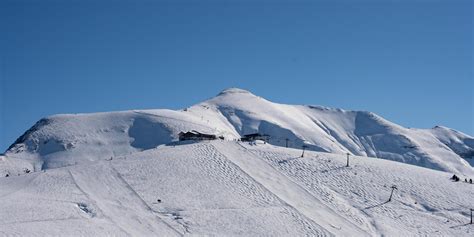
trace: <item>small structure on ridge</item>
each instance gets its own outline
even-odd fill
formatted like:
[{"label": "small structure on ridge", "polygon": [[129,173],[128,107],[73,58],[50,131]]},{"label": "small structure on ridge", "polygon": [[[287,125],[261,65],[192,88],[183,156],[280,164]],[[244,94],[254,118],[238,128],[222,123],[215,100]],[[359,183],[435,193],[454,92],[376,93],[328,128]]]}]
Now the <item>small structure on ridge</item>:
[{"label": "small structure on ridge", "polygon": [[250,141],[261,140],[267,142],[268,142],[270,136],[265,134],[255,133],[251,134],[244,135],[241,139],[241,141]]},{"label": "small structure on ridge", "polygon": [[186,132],[181,132],[178,134],[179,138],[179,141],[194,140],[216,140],[218,137],[216,135],[212,134],[206,134],[194,130]]}]

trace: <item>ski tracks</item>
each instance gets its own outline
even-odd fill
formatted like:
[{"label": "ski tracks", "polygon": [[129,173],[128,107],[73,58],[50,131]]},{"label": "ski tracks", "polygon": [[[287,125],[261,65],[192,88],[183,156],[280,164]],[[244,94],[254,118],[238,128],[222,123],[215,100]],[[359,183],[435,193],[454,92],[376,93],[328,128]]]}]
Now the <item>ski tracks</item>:
[{"label": "ski tracks", "polygon": [[194,152],[198,154],[204,159],[199,161],[197,165],[211,166],[208,168],[209,172],[215,172],[217,176],[221,179],[222,183],[228,184],[230,189],[242,196],[253,200],[259,207],[253,207],[239,208],[239,210],[257,209],[263,209],[282,208],[280,213],[288,216],[296,223],[304,228],[307,232],[300,234],[307,236],[333,236],[333,234],[328,231],[290,205],[289,205],[277,195],[273,193],[230,159],[219,149],[211,143],[201,143],[196,146]]},{"label": "ski tracks", "polygon": [[312,220],[330,233],[340,236],[367,236],[371,234],[359,228],[359,227],[338,214],[328,207],[306,190],[272,167],[263,160],[256,157],[250,152],[242,152],[245,148],[235,143],[228,142],[223,145],[216,143],[211,143],[215,148],[221,152],[233,163],[276,196],[303,215]]},{"label": "ski tracks", "polygon": [[69,172],[77,186],[100,210],[105,217],[106,217],[119,228],[128,235],[135,236],[182,236],[182,233],[160,218],[133,189],[112,166],[111,164],[97,164],[97,166],[91,166],[87,169],[69,169]]}]

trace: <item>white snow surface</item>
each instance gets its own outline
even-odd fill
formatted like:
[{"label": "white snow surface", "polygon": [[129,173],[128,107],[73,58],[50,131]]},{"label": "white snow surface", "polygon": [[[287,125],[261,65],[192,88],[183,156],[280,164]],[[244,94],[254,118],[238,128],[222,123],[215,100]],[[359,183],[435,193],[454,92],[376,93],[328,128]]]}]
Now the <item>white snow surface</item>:
[{"label": "white snow surface", "polygon": [[[350,156],[350,166],[346,168],[346,155],[307,151],[302,159],[300,149],[287,148],[260,143],[251,144],[233,141],[204,141],[195,143],[185,142],[159,147],[107,160],[100,160],[81,164],[0,178],[0,236],[182,236],[186,235],[215,236],[473,236],[474,225],[469,225],[469,208],[473,207],[474,185],[449,180],[452,174],[387,160],[356,156]],[[391,201],[387,202],[393,184],[397,186]]]},{"label": "white snow surface", "polygon": [[[57,115],[42,119],[16,141],[0,159],[0,236],[181,236],[185,235],[214,236],[473,236],[474,225],[469,225],[469,209],[474,207],[474,185],[463,181],[473,177],[474,139],[466,134],[441,126],[430,129],[408,129],[390,122],[370,112],[341,110],[321,107],[278,104],[268,101],[242,89],[231,88],[204,102],[179,111],[163,109],[68,115]],[[177,142],[178,132],[191,130],[223,136],[226,141]],[[268,143],[260,141],[250,143],[237,141],[242,135],[256,132],[271,135]],[[459,183],[450,179],[454,172],[462,179]],[[388,201],[393,184],[397,187],[390,202]],[[350,166],[346,167],[346,153],[350,153]],[[304,143],[308,147],[302,158],[301,147]]]}]

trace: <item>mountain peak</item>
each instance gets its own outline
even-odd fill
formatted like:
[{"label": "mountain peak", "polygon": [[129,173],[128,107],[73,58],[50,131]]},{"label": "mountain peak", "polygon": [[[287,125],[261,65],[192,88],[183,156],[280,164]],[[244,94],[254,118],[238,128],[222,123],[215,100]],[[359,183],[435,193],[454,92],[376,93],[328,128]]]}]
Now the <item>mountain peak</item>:
[{"label": "mountain peak", "polygon": [[222,95],[233,94],[252,94],[251,92],[246,90],[234,87],[230,88],[225,89],[218,94],[218,96]]}]

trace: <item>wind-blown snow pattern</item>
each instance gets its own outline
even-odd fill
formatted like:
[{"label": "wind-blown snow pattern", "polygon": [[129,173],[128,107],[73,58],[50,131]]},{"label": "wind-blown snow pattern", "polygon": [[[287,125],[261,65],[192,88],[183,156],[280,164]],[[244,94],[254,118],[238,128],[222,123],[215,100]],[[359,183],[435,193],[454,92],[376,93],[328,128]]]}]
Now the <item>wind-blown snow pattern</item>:
[{"label": "wind-blown snow pattern", "polygon": [[[438,126],[432,129],[410,129],[397,125],[369,112],[332,109],[319,106],[300,106],[273,103],[242,89],[231,88],[206,101],[179,111],[162,109],[52,116],[41,120],[18,139],[0,158],[0,235],[47,236],[182,236],[186,235],[237,236],[396,236],[404,235],[439,236],[472,236],[474,225],[469,225],[469,209],[474,207],[474,186],[463,180],[473,178],[474,139],[466,134],[447,128]],[[225,140],[190,142],[178,142],[178,133],[192,130],[222,136]],[[268,134],[271,138],[266,142],[237,142],[241,136],[250,133]],[[461,182],[455,182],[450,179],[454,172],[461,178]],[[390,203],[388,200],[393,184],[397,187]],[[346,153],[350,153],[350,166],[346,167]],[[303,144],[308,147],[303,158],[301,149]]]}]

